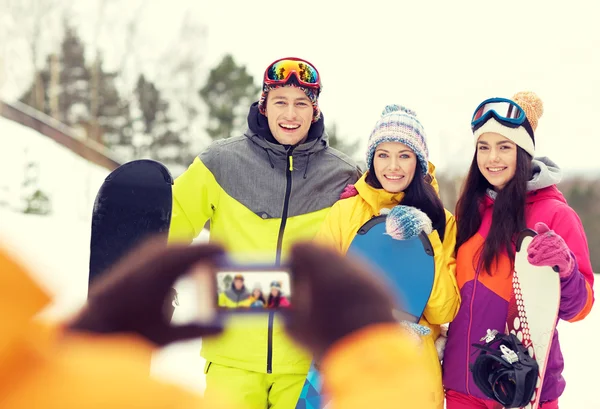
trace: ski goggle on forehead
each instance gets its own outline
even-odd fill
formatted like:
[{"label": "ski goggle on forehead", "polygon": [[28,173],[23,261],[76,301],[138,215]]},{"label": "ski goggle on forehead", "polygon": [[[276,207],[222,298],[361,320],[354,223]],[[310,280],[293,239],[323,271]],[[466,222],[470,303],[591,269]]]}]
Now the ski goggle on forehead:
[{"label": "ski goggle on forehead", "polygon": [[263,82],[268,85],[275,85],[286,84],[292,74],[295,74],[298,83],[302,86],[310,88],[321,89],[321,84],[320,75],[315,67],[307,61],[295,58],[285,58],[276,61],[269,65],[269,66],[265,71]]},{"label": "ski goggle on forehead", "polygon": [[492,116],[504,125],[513,128],[523,125],[526,119],[525,113],[521,107],[512,100],[501,98],[492,98],[482,102],[477,108],[474,113],[471,122],[471,126],[472,130],[475,130],[485,123]]}]

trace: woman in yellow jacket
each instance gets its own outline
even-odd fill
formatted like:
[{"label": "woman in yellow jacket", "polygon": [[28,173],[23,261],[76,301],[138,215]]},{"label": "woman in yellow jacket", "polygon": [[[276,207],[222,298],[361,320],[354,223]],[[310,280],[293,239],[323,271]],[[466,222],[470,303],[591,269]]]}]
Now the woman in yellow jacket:
[{"label": "woman in yellow jacket", "polygon": [[429,334],[422,337],[427,359],[427,365],[435,378],[436,387],[432,394],[438,408],[443,408],[444,394],[442,384],[441,367],[434,341],[440,334],[440,325],[450,322],[456,315],[461,302],[454,274],[455,264],[453,253],[456,237],[456,224],[453,215],[444,208],[437,192],[437,183],[434,176],[435,167],[429,161],[424,129],[413,111],[402,106],[387,105],[371,134],[366,158],[368,170],[354,186],[349,185],[342,195],[342,199],[333,206],[315,239],[321,243],[333,246],[343,253],[347,252],[359,228],[371,218],[387,213],[394,207],[409,216],[402,221],[413,225],[399,226],[409,230],[421,225],[431,224],[433,230],[428,236],[435,253],[435,276],[432,292],[419,324],[430,328]]}]

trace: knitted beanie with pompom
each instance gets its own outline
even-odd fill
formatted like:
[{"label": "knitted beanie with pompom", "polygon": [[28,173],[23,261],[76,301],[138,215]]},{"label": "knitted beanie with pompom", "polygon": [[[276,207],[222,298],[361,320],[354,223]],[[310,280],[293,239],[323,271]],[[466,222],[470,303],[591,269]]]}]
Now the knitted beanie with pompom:
[{"label": "knitted beanie with pompom", "polygon": [[376,124],[370,136],[366,155],[367,169],[370,169],[373,161],[374,154],[379,144],[386,142],[399,142],[404,144],[416,154],[423,177],[427,176],[428,170],[428,150],[425,131],[415,112],[410,109],[400,105],[392,104],[385,107],[380,118]]},{"label": "knitted beanie with pompom", "polygon": [[[522,126],[515,128],[508,127],[498,122],[495,118],[491,117],[484,125],[477,129],[474,133],[475,145],[480,136],[485,133],[491,132],[499,134],[512,141],[532,156],[535,156],[535,135],[530,135],[526,128]],[[526,91],[515,93],[511,99],[521,107],[525,113],[527,119],[534,133],[537,128],[539,120],[543,114],[544,110],[544,106],[542,101],[534,92]]]}]

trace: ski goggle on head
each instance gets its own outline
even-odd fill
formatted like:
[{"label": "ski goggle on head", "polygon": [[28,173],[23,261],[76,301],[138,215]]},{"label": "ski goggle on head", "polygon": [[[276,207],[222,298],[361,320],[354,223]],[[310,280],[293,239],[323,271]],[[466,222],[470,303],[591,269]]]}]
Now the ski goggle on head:
[{"label": "ski goggle on head", "polygon": [[474,131],[483,125],[489,119],[493,116],[497,120],[504,125],[512,128],[516,128],[524,124],[527,118],[523,109],[518,104],[511,100],[502,98],[492,98],[482,102],[476,109],[471,120],[471,128]]},{"label": "ski goggle on head", "polygon": [[299,85],[305,87],[320,90],[321,88],[321,81],[320,76],[316,68],[310,63],[304,60],[292,57],[278,60],[269,65],[269,67],[265,70],[263,82],[267,85],[281,85],[285,84],[289,81],[292,74],[294,74]]}]

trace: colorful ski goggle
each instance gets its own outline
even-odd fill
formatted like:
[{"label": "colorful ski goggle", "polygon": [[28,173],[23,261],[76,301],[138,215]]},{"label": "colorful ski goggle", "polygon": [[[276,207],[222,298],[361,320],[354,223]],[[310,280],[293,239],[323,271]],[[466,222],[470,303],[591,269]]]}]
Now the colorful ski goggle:
[{"label": "colorful ski goggle", "polygon": [[512,100],[501,98],[492,98],[482,102],[474,112],[471,123],[472,130],[475,130],[485,123],[492,116],[500,122],[508,127],[515,128],[523,125],[526,119],[525,113],[521,107]]},{"label": "colorful ski goggle", "polygon": [[293,72],[295,74],[299,85],[306,87],[320,89],[321,85],[320,76],[316,68],[310,63],[306,61],[291,57],[293,58],[286,58],[275,61],[265,70],[264,79],[264,84],[271,85],[286,84]]}]

